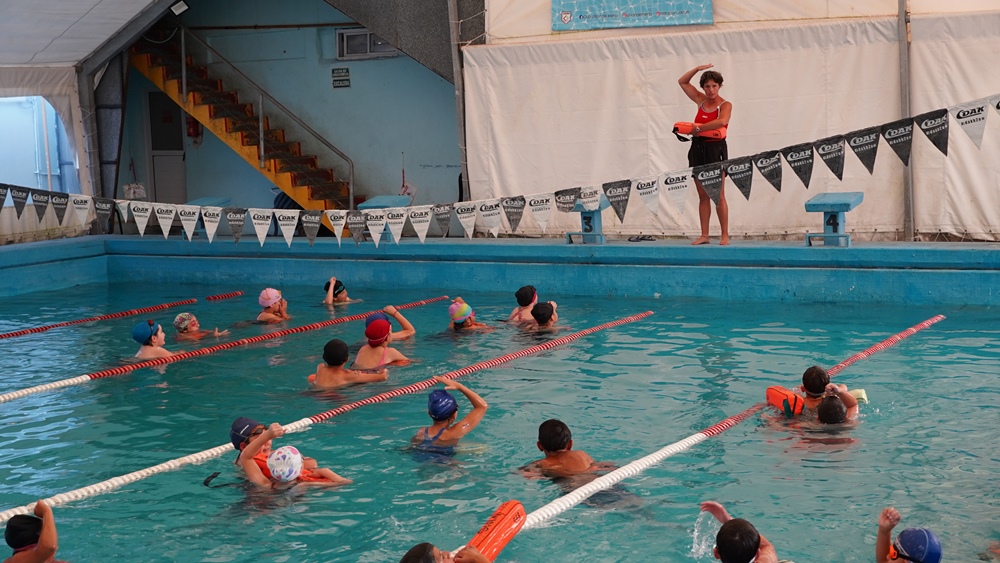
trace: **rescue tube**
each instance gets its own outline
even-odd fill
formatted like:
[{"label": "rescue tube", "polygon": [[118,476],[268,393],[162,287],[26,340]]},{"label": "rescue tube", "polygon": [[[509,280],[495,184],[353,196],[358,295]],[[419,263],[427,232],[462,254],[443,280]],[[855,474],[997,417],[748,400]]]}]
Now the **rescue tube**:
[{"label": "rescue tube", "polygon": [[523,506],[519,501],[511,500],[502,504],[490,517],[479,531],[467,544],[477,549],[491,561],[494,561],[501,551],[518,532],[526,521],[526,514]]},{"label": "rescue tube", "polygon": [[766,400],[767,404],[776,408],[784,413],[786,417],[791,417],[795,415],[801,414],[804,407],[804,402],[802,397],[796,393],[782,386],[772,386],[767,388],[766,393]]},{"label": "rescue tube", "polygon": [[[673,131],[674,134],[695,136],[694,130],[697,124],[690,122],[678,122],[674,124]],[[726,139],[726,127],[719,127],[721,128],[701,131],[696,136],[718,140]]]},{"label": "rescue tube", "polygon": [[855,389],[847,391],[857,399],[859,403],[869,403],[868,399],[865,389]]}]

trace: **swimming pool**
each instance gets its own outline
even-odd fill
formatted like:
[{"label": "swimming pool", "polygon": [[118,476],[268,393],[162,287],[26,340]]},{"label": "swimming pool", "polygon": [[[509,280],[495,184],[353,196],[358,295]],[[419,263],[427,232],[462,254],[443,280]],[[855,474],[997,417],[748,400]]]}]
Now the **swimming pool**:
[{"label": "swimming pool", "polygon": [[[944,313],[948,319],[844,371],[836,380],[867,389],[872,404],[863,405],[861,424],[846,434],[854,443],[823,444],[822,437],[756,417],[623,483],[625,491],[610,508],[576,507],[541,528],[523,532],[506,548],[499,561],[689,561],[698,502],[712,498],[753,523],[776,545],[780,556],[801,562],[818,560],[871,561],[878,511],[891,503],[904,515],[902,525],[932,527],[943,540],[948,560],[970,560],[998,535],[993,522],[1000,513],[994,433],[999,408],[995,379],[1000,358],[1000,323],[995,309],[851,305],[740,303],[694,299],[598,299],[545,294],[559,301],[563,322],[578,330],[650,309],[653,317],[592,335],[553,350],[462,378],[490,403],[490,410],[451,464],[423,463],[404,449],[411,435],[427,422],[423,393],[365,407],[283,439],[356,482],[343,488],[259,495],[234,486],[207,489],[201,482],[214,471],[222,473],[212,484],[239,483],[231,454],[55,508],[61,539],[60,557],[72,561],[124,560],[177,561],[395,561],[412,544],[426,540],[451,549],[467,541],[501,502],[515,497],[530,511],[562,494],[558,486],[546,480],[525,480],[516,468],[541,456],[534,446],[539,422],[559,417],[572,427],[575,447],[621,465],[698,431],[761,400],[767,384],[794,384],[808,364],[829,366],[935,314]],[[0,510],[16,506],[226,443],[229,425],[236,415],[287,423],[375,394],[539,343],[539,337],[504,328],[483,336],[446,334],[446,305],[437,303],[404,311],[420,332],[397,347],[418,361],[392,371],[389,381],[322,395],[305,392],[305,378],[320,360],[321,345],[334,336],[358,344],[364,323],[348,323],[68,388],[10,401],[0,410]],[[208,328],[254,317],[256,286],[170,284],[93,284],[62,291],[29,293],[0,325],[2,331],[192,297],[200,301],[189,309]],[[1,341],[5,368],[0,393],[104,369],[137,349],[127,335],[135,316]],[[295,326],[331,318],[317,287],[283,285]],[[440,295],[442,290],[372,291],[352,285],[350,294],[366,301],[346,307],[349,314]],[[505,317],[513,305],[510,294],[463,293],[483,321]],[[249,296],[210,303],[201,297],[244,288]],[[258,335],[267,328],[250,325],[231,337]],[[180,308],[150,315],[167,325]]]}]

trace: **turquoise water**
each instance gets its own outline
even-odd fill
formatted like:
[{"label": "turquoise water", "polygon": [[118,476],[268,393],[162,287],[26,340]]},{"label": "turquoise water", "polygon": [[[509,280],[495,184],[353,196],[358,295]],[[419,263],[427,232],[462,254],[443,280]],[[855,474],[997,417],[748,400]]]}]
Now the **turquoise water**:
[{"label": "turquoise water", "polygon": [[[807,365],[829,366],[939,312],[949,318],[846,370],[835,380],[866,389],[870,398],[855,429],[832,435],[792,427],[759,415],[629,480],[609,507],[577,507],[514,540],[497,561],[709,561],[711,554],[691,555],[699,500],[720,500],[734,515],[747,518],[777,546],[780,557],[803,561],[872,561],[877,513],[891,503],[903,514],[902,526],[931,526],[945,543],[946,561],[973,560],[989,541],[999,539],[1000,485],[994,434],[1000,406],[996,382],[1000,359],[1000,315],[995,310],[692,301],[560,298],[563,323],[577,330],[647,310],[656,315],[461,379],[491,403],[486,417],[451,464],[422,463],[404,449],[412,433],[427,423],[423,393],[356,410],[282,439],[356,482],[343,488],[264,494],[236,486],[206,488],[201,481],[218,470],[214,484],[241,482],[232,455],[151,477],[115,491],[56,507],[61,558],[73,561],[396,561],[409,546],[424,540],[451,549],[467,541],[501,502],[515,497],[530,511],[560,496],[558,484],[523,478],[516,468],[539,457],[535,444],[538,423],[560,417],[574,430],[574,446],[601,460],[624,464],[692,434],[761,400],[768,384],[794,385]],[[446,302],[404,311],[419,331],[415,339],[396,345],[416,363],[392,370],[389,381],[321,395],[306,392],[305,377],[314,370],[326,340],[337,337],[359,345],[364,323],[347,323],[0,404],[0,511],[227,443],[229,423],[238,415],[285,424],[378,393],[545,341],[505,327],[488,334],[455,336],[447,332]],[[193,297],[199,304],[0,341],[4,392],[109,368],[138,349],[127,335],[135,321],[149,316],[167,325],[182,310],[194,311],[205,329],[255,317],[257,288],[183,285],[143,287],[97,285],[21,296],[0,322],[0,332]],[[317,287],[282,287],[294,317],[290,327],[331,318]],[[351,296],[366,299],[334,314],[350,314],[441,295],[435,290],[403,295],[350,287]],[[464,294],[484,322],[506,317],[514,303],[510,295]],[[202,297],[237,289],[252,295],[211,303]],[[233,339],[273,329],[252,325],[234,330]],[[197,347],[167,341],[171,351]]]}]

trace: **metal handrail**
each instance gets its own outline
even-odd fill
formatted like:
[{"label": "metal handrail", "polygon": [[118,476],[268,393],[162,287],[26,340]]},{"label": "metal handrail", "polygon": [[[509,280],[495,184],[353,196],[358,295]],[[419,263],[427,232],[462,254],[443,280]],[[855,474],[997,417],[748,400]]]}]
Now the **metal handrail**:
[{"label": "metal handrail", "polygon": [[[202,39],[177,21],[176,26],[181,30],[181,37],[182,53],[187,50],[185,39],[187,34],[233,72],[248,83],[258,93],[261,107],[259,113],[260,129],[259,140],[260,146],[259,150],[262,161],[264,153],[264,143],[263,124],[264,115],[263,99],[267,100],[331,151],[348,163],[348,179],[349,197],[348,209],[354,209],[354,165],[353,160],[308,125],[269,94],[261,87]],[[187,102],[187,63],[182,54],[181,66],[182,97]]]}]

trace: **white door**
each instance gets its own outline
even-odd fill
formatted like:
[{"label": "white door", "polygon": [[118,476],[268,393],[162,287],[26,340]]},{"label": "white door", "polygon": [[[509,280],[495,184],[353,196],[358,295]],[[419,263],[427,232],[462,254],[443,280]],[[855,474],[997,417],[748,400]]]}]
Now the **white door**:
[{"label": "white door", "polygon": [[147,106],[151,172],[149,176],[152,183],[148,194],[149,200],[164,203],[183,203],[187,202],[184,156],[185,112],[163,92],[155,91],[149,93]]}]

